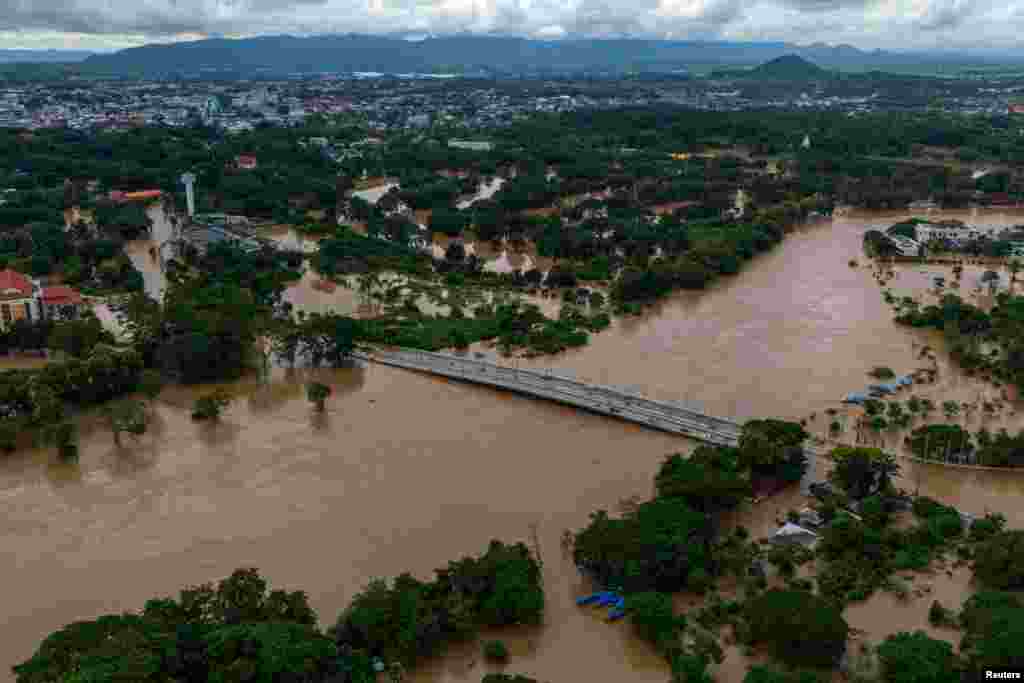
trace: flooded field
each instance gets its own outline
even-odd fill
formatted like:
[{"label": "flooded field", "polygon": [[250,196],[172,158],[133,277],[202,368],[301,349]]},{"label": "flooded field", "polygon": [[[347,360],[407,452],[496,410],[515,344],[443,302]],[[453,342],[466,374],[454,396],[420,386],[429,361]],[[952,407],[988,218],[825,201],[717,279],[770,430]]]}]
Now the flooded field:
[{"label": "flooded field", "polygon": [[[258,566],[275,587],[306,590],[327,625],[370,578],[409,571],[422,577],[451,559],[483,551],[489,539],[539,541],[548,601],[545,626],[505,637],[513,654],[509,669],[550,681],[665,682],[668,670],[650,648],[630,635],[626,624],[605,625],[599,612],[576,608],[572,598],[588,590],[560,549],[561,533],[585,525],[591,510],[616,508],[621,499],[652,494],[652,477],[664,455],[693,447],[687,440],[560,406],[380,366],[311,373],[336,389],[325,416],[314,415],[303,393],[309,372],[277,370],[269,383],[248,379],[228,386],[237,398],[220,425],[195,425],[187,415],[197,391],[180,387],[166,390],[158,402],[155,430],[119,450],[100,420],[85,421],[80,464],[63,466],[50,451],[21,452],[0,460],[0,495],[5,548],[0,571],[19,585],[4,601],[0,680],[8,680],[8,666],[27,657],[40,638],[69,621],[143,606],[145,599],[225,576],[239,566]],[[537,367],[552,366],[602,383],[632,386],[654,398],[695,400],[719,416],[800,418],[835,406],[846,393],[863,389],[873,365],[886,365],[903,374],[923,365],[918,351],[927,343],[937,350],[939,381],[912,391],[973,395],[987,386],[952,369],[936,335],[898,327],[860,250],[863,231],[899,221],[901,216],[848,216],[799,228],[780,246],[704,292],[678,293],[638,317],[618,320],[586,347],[554,358],[517,361]],[[1024,527],[1024,474],[959,470],[905,462],[901,487],[926,493],[971,512],[997,511]],[[902,606],[882,595],[849,610],[850,621],[873,643],[902,628],[926,626],[927,597]],[[475,682],[487,668],[476,647],[467,646],[414,672],[417,683]],[[339,288],[332,294],[315,290],[309,273],[286,296],[311,309],[357,311],[359,292]],[[789,493],[737,513],[758,537],[770,532],[775,518],[800,501]],[[947,606],[958,606],[966,586],[964,574],[922,579]],[[909,264],[889,285],[896,293],[930,287],[931,274]],[[147,292],[163,291],[145,243],[131,244],[128,253],[146,275]],[[747,663],[732,649],[718,680],[739,683]],[[1018,426],[1022,411],[999,418]]]}]

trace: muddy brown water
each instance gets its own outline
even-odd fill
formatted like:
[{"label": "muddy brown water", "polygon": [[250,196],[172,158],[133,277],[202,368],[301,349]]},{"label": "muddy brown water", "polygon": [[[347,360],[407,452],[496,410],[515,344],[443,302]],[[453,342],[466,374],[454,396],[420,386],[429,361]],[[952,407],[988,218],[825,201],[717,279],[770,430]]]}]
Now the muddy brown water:
[{"label": "muddy brown water", "polygon": [[[532,542],[534,524],[541,551],[548,602],[545,627],[503,634],[513,653],[508,669],[549,681],[666,681],[667,668],[649,647],[631,636],[627,624],[604,624],[599,611],[576,608],[571,598],[588,590],[560,549],[561,533],[584,525],[593,509],[615,509],[622,498],[650,496],[653,476],[664,455],[693,447],[687,440],[565,407],[395,369],[377,366],[311,373],[336,388],[324,416],[313,415],[303,391],[310,372],[276,370],[269,383],[251,379],[228,386],[239,397],[219,425],[196,425],[187,415],[194,396],[211,389],[168,388],[158,401],[153,432],[117,450],[102,423],[84,420],[80,464],[60,465],[51,451],[19,452],[0,461],[3,545],[0,573],[14,589],[4,596],[0,680],[8,680],[8,666],[27,657],[42,637],[70,621],[141,607],[146,599],[224,576],[239,566],[258,566],[275,587],[306,590],[326,626],[369,579],[409,571],[423,578],[450,559],[481,552],[491,538]],[[796,229],[781,246],[703,292],[680,292],[636,318],[619,320],[586,348],[557,357],[517,362],[558,368],[607,383],[635,386],[651,397],[700,401],[709,412],[722,416],[799,418],[823,410],[870,381],[865,371],[882,364],[902,373],[923,364],[916,356],[925,342],[936,348],[942,372],[933,390],[975,392],[984,385],[949,368],[937,335],[897,327],[861,252],[861,236],[868,227],[888,226],[902,215],[850,215]],[[1024,525],[1024,475],[1006,472],[970,472],[905,462],[903,484],[974,512],[1001,511],[1016,525]],[[848,613],[873,643],[912,623],[926,628],[920,606],[891,605],[880,596]],[[477,681],[487,668],[474,644],[421,666],[411,677],[420,682]],[[758,536],[771,532],[773,519],[801,501],[789,493],[739,513]],[[740,681],[747,661],[731,649],[719,680]],[[950,607],[959,603],[967,583],[959,578],[941,589]],[[339,288],[335,296],[353,298],[353,292]],[[148,253],[129,254],[145,265]]]}]

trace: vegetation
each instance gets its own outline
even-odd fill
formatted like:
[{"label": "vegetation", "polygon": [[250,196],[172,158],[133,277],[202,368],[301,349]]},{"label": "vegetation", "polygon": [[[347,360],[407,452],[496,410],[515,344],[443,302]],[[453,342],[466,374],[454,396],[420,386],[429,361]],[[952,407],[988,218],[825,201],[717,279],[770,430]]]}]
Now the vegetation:
[{"label": "vegetation", "polygon": [[325,408],[325,401],[331,395],[332,391],[329,386],[319,382],[311,382],[306,387],[308,400],[315,405],[318,411],[323,412]]},{"label": "vegetation", "polygon": [[489,640],[484,643],[483,650],[484,655],[487,659],[499,662],[503,662],[507,660],[509,655],[508,650],[504,642],[500,640]]},{"label": "vegetation", "polygon": [[201,681],[236,680],[299,680],[316,683],[340,680],[365,683],[374,681],[372,657],[411,663],[418,657],[435,651],[454,638],[472,637],[478,627],[539,622],[544,607],[539,566],[523,545],[507,546],[494,540],[484,555],[451,563],[432,582],[422,583],[405,574],[390,589],[385,581],[374,582],[358,596],[327,635],[319,631],[305,592],[268,591],[268,585],[255,569],[239,569],[216,586],[207,584],[182,590],[178,599],[162,598],[148,601],[141,612],[105,616],[71,624],[46,637],[30,659],[14,668],[18,683],[47,683],[58,680],[110,680],[117,678],[164,683],[173,680]]},{"label": "vegetation", "polygon": [[751,640],[767,644],[781,661],[796,666],[833,666],[844,653],[850,628],[835,605],[809,592],[792,590],[769,590],[749,602],[744,610]]},{"label": "vegetation", "polygon": [[947,641],[933,639],[921,630],[913,633],[902,632],[889,636],[878,647],[878,655],[881,663],[884,680],[894,683],[956,683],[961,680],[956,656],[951,645]]},{"label": "vegetation", "polygon": [[217,420],[232,401],[232,397],[222,390],[216,390],[213,392],[195,399],[191,415],[193,420]]},{"label": "vegetation", "polygon": [[148,428],[149,419],[142,405],[138,402],[125,400],[107,407],[107,418],[117,446],[121,446],[120,434],[126,432],[136,437],[140,436],[145,433]]},{"label": "vegetation", "polygon": [[898,470],[894,456],[876,448],[838,447],[829,452],[829,457],[835,462],[835,466],[829,474],[829,479],[843,490],[853,500],[862,500],[870,496],[891,491],[891,478]]},{"label": "vegetation", "polygon": [[438,571],[435,581],[421,582],[406,573],[390,583],[380,580],[374,581],[354,599],[332,630],[335,640],[341,645],[411,667],[418,659],[437,653],[449,641],[473,638],[480,627],[540,623],[544,600],[539,566],[523,544],[508,546],[494,540],[485,554],[478,558],[465,558]]},{"label": "vegetation", "polygon": [[1024,589],[1024,568],[1020,561],[1024,553],[1024,530],[999,531],[981,543],[977,548],[974,555],[974,576],[988,588],[1002,590],[1017,590]]}]

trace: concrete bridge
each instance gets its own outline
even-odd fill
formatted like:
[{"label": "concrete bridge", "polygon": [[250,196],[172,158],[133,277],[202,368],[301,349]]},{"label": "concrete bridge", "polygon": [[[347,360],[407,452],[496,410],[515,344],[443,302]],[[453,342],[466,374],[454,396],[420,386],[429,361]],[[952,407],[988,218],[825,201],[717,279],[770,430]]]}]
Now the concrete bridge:
[{"label": "concrete bridge", "polygon": [[[710,416],[677,403],[654,400],[623,388],[586,383],[548,370],[536,370],[500,365],[471,356],[392,348],[352,354],[359,359],[508,390],[569,405],[715,445],[737,446],[742,425],[735,421]],[[818,479],[820,456],[813,447],[804,446],[810,465],[800,487],[806,492],[810,483]]]},{"label": "concrete bridge", "polygon": [[435,353],[411,349],[389,349],[353,354],[360,359],[504,389],[573,406],[716,445],[737,445],[742,425],[735,421],[711,416],[677,403],[654,400],[624,388],[586,383],[553,371],[528,369],[502,365],[466,355]]}]

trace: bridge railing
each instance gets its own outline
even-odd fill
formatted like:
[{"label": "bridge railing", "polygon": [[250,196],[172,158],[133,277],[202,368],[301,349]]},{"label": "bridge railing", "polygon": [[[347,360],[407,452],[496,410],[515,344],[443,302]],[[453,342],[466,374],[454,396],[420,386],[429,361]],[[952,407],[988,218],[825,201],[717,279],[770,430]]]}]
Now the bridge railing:
[{"label": "bridge railing", "polygon": [[444,363],[454,366],[458,364],[469,365],[478,369],[511,370],[525,377],[551,378],[543,381],[558,381],[570,384],[588,391],[602,391],[626,399],[642,402],[660,409],[687,415],[693,419],[704,421],[709,425],[725,429],[740,429],[740,424],[734,421],[710,416],[680,405],[646,397],[635,391],[621,387],[585,382],[564,374],[528,368],[513,367],[473,358],[424,351],[404,350],[379,352],[377,355],[406,357],[415,362],[430,361]]},{"label": "bridge railing", "polygon": [[711,417],[674,404],[653,400],[617,387],[589,384],[557,373],[500,365],[476,359],[423,351],[403,350],[377,351],[371,359],[397,365],[527,393],[650,425],[664,430],[686,434],[717,443],[734,444],[738,439],[740,426],[734,422]]}]

